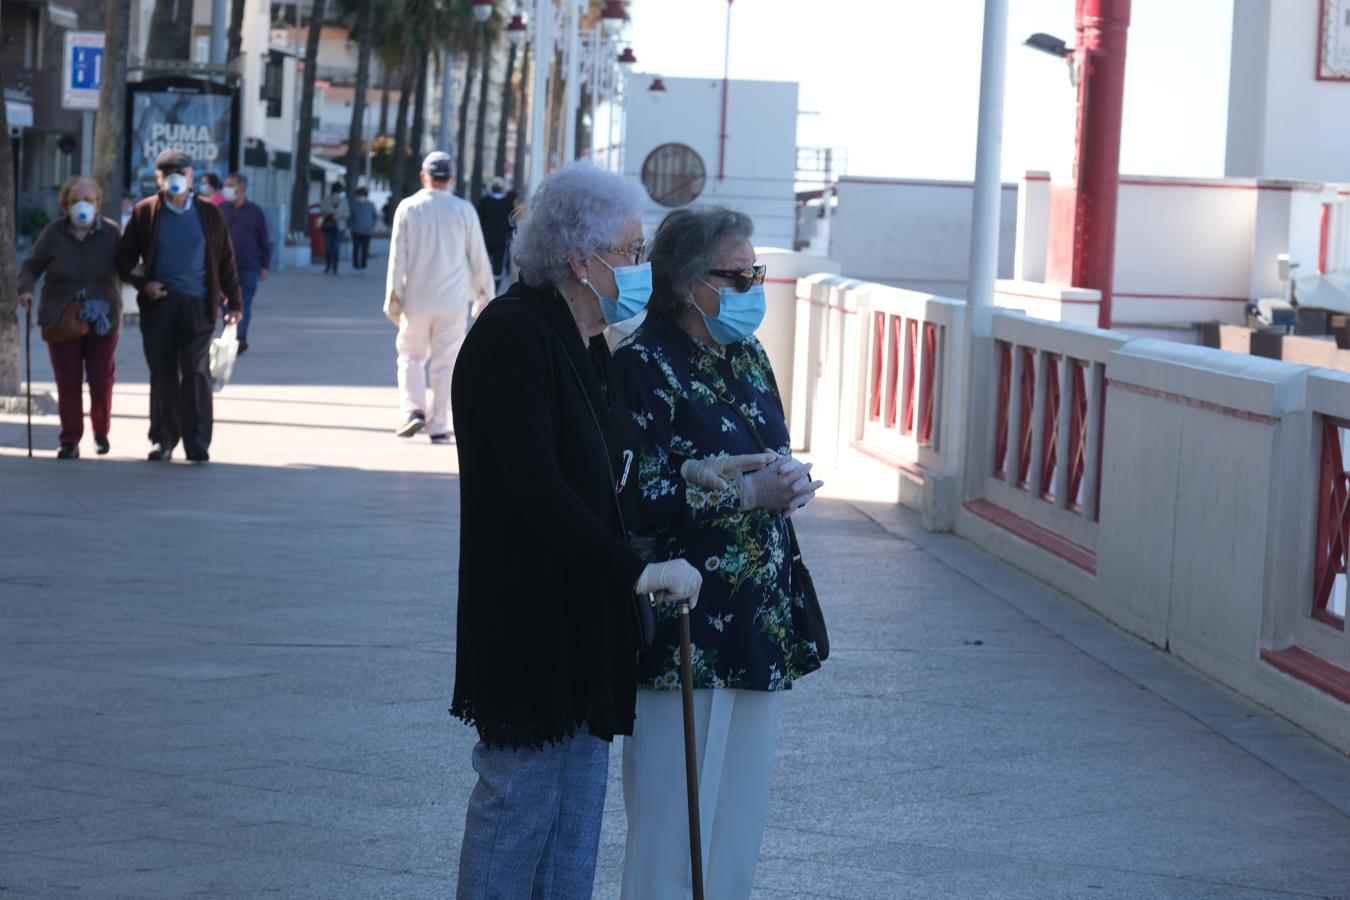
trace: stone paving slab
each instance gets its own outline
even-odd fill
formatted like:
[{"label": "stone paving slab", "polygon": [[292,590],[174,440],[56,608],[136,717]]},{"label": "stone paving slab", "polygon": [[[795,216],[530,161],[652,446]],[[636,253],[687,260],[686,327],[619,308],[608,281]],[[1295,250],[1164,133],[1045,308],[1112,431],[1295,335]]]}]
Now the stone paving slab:
[{"label": "stone paving slab", "polygon": [[[219,401],[211,465],[145,463],[146,374],[134,328],[120,345],[111,456],[56,462],[54,416],[35,421],[41,459],[23,459],[23,418],[0,416],[0,836],[0,895],[47,897],[435,898],[453,894],[473,735],[446,714],[452,681],[458,494],[454,448],[394,439],[393,332],[378,310],[382,279],[297,272],[278,274],[260,291],[250,349]],[[788,696],[755,898],[1350,898],[1350,760],[954,536],[925,534],[907,511],[834,496],[804,509],[799,528],[830,618],[835,657]],[[617,897],[624,823],[615,747],[595,897]],[[49,384],[49,365],[35,357],[35,375]]]}]

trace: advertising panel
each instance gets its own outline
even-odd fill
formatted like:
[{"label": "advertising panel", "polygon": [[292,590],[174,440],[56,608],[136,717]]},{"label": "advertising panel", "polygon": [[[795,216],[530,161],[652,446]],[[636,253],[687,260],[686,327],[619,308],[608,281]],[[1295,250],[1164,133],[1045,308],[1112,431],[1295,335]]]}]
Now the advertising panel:
[{"label": "advertising panel", "polygon": [[223,180],[238,164],[240,106],[238,91],[211,81],[181,77],[172,77],[144,81],[128,85],[126,144],[126,180],[132,197],[143,197],[156,191],[154,162],[159,153],[168,148],[180,149],[193,158],[196,176],[212,171]]}]

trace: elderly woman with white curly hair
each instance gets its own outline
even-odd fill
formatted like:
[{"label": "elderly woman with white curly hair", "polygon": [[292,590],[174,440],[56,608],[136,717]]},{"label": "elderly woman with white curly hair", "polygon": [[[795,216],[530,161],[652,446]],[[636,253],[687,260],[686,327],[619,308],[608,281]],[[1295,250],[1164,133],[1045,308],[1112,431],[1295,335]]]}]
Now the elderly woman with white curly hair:
[{"label": "elderly woman with white curly hair", "polygon": [[609,745],[615,734],[631,734],[634,721],[641,604],[696,599],[702,579],[682,558],[649,565],[629,547],[619,495],[637,481],[611,405],[610,357],[601,331],[643,310],[651,291],[651,268],[642,262],[641,189],[586,163],[573,163],[544,181],[530,199],[513,246],[522,279],[486,307],[466,338],[452,378],[452,407],[460,461],[461,510],[456,682],[451,712],[476,728],[479,736],[471,758],[479,778],[470,798],[461,853],[458,898],[590,898],[607,780]]}]

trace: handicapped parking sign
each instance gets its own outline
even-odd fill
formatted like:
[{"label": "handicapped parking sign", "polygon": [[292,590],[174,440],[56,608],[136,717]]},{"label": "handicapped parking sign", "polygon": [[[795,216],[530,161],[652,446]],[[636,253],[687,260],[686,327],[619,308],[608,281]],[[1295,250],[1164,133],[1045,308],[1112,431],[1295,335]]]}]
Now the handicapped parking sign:
[{"label": "handicapped parking sign", "polygon": [[105,49],[104,32],[80,31],[67,31],[65,35],[63,64],[62,101],[63,108],[73,110],[96,110],[103,77]]}]

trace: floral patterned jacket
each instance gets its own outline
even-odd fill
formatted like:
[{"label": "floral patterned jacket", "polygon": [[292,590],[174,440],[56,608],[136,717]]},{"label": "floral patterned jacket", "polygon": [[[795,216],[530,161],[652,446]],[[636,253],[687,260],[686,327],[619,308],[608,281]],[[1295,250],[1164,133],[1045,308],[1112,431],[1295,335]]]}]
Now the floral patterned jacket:
[{"label": "floral patterned jacket", "polygon": [[[657,559],[685,558],[701,569],[704,581],[698,604],[690,616],[694,688],[734,688],[769,691],[790,689],[794,680],[820,667],[816,646],[799,635],[793,619],[802,602],[791,586],[786,521],[781,513],[759,509],[741,513],[739,488],[713,492],[685,482],[678,472],[686,459],[760,452],[764,447],[786,455],[791,449],[783,410],[767,356],[755,337],[719,349],[697,342],[673,323],[650,318],[613,356],[617,382],[623,386],[636,434],[638,493],[628,512],[630,529],[639,535],[656,537]],[[678,622],[674,607],[661,606],[654,646],[641,652],[638,686],[648,689],[678,689],[680,680]],[[745,417],[754,422],[758,437],[746,427]]]}]

